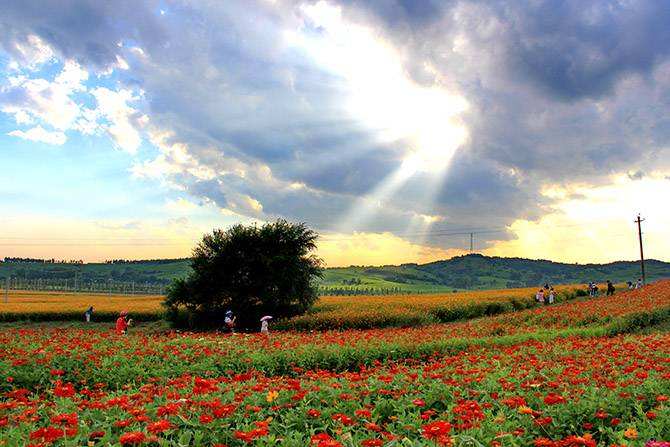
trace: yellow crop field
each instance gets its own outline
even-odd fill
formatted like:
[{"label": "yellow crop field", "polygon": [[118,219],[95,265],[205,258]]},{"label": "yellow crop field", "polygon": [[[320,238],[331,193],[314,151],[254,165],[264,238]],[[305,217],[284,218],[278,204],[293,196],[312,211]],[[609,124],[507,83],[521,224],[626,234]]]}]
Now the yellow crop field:
[{"label": "yellow crop field", "polygon": [[107,320],[122,310],[145,316],[155,314],[155,320],[162,310],[162,296],[139,296],[78,293],[19,291],[11,290],[5,303],[5,292],[0,292],[0,321],[15,320],[23,314],[27,318],[39,320],[46,319],[56,319],[60,316],[65,320],[84,318],[83,314],[89,306],[94,306],[94,322],[98,316]]},{"label": "yellow crop field", "polygon": [[[303,330],[326,329],[365,328],[410,325],[420,325],[464,319],[522,309],[534,305],[533,295],[537,289],[533,288],[470,291],[438,294],[331,296],[321,297],[312,310],[305,315],[277,323],[276,328]],[[12,321],[26,319],[35,321],[48,320],[82,320],[84,311],[90,306],[94,307],[93,321],[111,321],[122,310],[127,310],[137,320],[152,320],[161,319],[163,296],[140,296],[53,292],[10,291],[7,304],[4,300],[4,294],[0,294],[0,321]],[[581,287],[568,285],[556,287],[558,301],[574,297],[576,289]]]},{"label": "yellow crop field", "polygon": [[[309,329],[329,329],[366,328],[407,325],[419,325],[458,320],[522,309],[534,305],[534,295],[538,288],[519,288],[513,289],[485,290],[435,294],[407,294],[391,295],[327,296],[321,297],[311,312],[305,315],[291,319],[278,326],[285,328],[304,330]],[[576,290],[584,287],[577,285],[556,286],[557,301],[573,298],[576,294]]]}]

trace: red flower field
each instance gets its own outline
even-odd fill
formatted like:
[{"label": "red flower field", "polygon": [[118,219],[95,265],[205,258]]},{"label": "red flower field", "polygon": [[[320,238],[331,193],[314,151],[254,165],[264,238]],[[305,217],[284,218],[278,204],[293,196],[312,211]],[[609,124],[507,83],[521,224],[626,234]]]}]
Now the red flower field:
[{"label": "red flower field", "polygon": [[150,333],[138,329],[125,338],[108,330],[45,326],[10,326],[0,329],[0,391],[0,445],[63,446],[175,445],[210,446],[275,445],[298,446],[352,446],[449,445],[534,446],[659,445],[670,439],[670,335],[663,332],[632,335],[625,333],[666,317],[670,306],[670,282],[660,282],[643,289],[605,298],[577,301],[469,321],[423,327],[310,333],[273,333],[269,339],[260,335],[235,335],[164,332]]}]

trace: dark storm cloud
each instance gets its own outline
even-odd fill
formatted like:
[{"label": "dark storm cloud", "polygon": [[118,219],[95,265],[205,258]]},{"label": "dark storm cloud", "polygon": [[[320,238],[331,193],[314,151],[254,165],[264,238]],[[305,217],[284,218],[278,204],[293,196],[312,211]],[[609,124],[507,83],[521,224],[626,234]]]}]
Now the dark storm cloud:
[{"label": "dark storm cloud", "polygon": [[[341,1],[344,17],[372,28],[397,48],[407,71],[421,85],[438,84],[463,95],[471,106],[463,118],[470,134],[469,143],[459,149],[442,184],[432,191],[427,175],[416,175],[363,227],[378,230],[404,228],[415,213],[443,217],[438,227],[503,227],[520,218],[534,219],[551,210],[551,204],[540,192],[547,183],[569,184],[576,181],[600,184],[614,173],[645,172],[668,168],[670,88],[670,9],[665,2],[588,0],[576,1],[348,1]],[[151,125],[175,134],[162,144],[184,144],[195,168],[168,175],[174,184],[217,205],[256,217],[281,216],[309,222],[322,229],[331,228],[364,195],[400,166],[407,142],[379,142],[376,130],[353,118],[342,102],[348,87],[345,79],[317,65],[305,52],[285,44],[284,32],[301,27],[299,2],[286,0],[275,7],[266,2],[109,2],[71,1],[10,1],[0,17],[1,45],[18,58],[15,44],[36,33],[61,55],[101,69],[116,62],[117,54],[127,60],[131,69],[119,75],[122,82],[142,89]],[[448,240],[433,239],[429,242],[448,246]],[[209,168],[208,174],[197,173],[197,166]]]}]

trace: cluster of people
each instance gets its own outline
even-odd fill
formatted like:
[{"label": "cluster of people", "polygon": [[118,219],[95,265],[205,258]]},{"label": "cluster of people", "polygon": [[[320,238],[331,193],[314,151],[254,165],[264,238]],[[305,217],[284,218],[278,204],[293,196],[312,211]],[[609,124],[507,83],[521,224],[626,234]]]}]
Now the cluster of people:
[{"label": "cluster of people", "polygon": [[[133,321],[129,316],[128,311],[125,310],[120,312],[115,324],[115,332],[120,335],[124,335],[127,334],[128,328],[132,325]],[[236,317],[230,309],[225,313],[224,324],[224,329],[230,333],[235,334],[236,321]],[[273,319],[273,316],[266,315],[260,319],[261,326],[260,327],[260,332],[265,335],[269,335],[269,321]],[[94,310],[93,306],[90,306],[84,313],[85,322],[90,323],[91,321]]]},{"label": "cluster of people", "polygon": [[556,294],[554,288],[547,283],[544,287],[539,289],[539,290],[536,294],[536,302],[543,304],[552,304],[555,302]]},{"label": "cluster of people", "polygon": [[[587,286],[588,294],[591,297],[595,297],[599,296],[600,291],[597,283],[593,282],[589,282]],[[639,277],[636,283],[629,281],[626,283],[628,290],[638,289],[642,287],[643,283],[642,279]],[[614,285],[610,280],[606,280],[606,296],[610,296],[614,295],[616,289]]]},{"label": "cluster of people", "polygon": [[[224,320],[225,330],[230,332],[233,334],[235,333],[236,317],[231,310],[227,310],[225,314]],[[261,323],[260,330],[261,334],[265,335],[269,335],[269,322],[273,317],[268,315],[261,317],[260,322]]]},{"label": "cluster of people", "polygon": [[[591,297],[595,297],[599,296],[600,290],[598,284],[594,282],[590,282],[587,286],[588,295]],[[606,280],[606,296],[614,295],[615,289],[613,284],[610,280]]]}]

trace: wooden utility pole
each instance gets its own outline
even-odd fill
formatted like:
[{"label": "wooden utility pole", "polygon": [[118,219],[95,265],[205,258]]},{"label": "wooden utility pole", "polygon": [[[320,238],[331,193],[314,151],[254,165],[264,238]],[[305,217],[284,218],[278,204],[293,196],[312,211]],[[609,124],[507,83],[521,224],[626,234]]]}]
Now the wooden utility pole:
[{"label": "wooden utility pole", "polygon": [[646,279],[644,262],[643,243],[642,237],[641,224],[645,219],[641,219],[639,213],[635,221],[638,226],[639,245],[640,251],[640,260],[642,280],[643,284],[646,284]]}]

